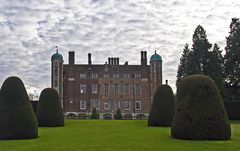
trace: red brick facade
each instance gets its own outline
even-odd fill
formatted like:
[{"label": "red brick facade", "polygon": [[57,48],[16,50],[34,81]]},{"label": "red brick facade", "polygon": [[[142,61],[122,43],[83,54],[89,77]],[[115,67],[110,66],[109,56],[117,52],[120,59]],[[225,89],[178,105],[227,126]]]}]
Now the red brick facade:
[{"label": "red brick facade", "polygon": [[[100,114],[100,118],[105,118],[107,114],[111,119],[119,107],[123,115],[127,116],[131,114],[133,116],[147,116],[150,111],[151,105],[152,94],[154,93],[156,86],[162,84],[162,70],[161,61],[158,61],[160,68],[156,69],[152,68],[150,73],[151,65],[147,65],[147,53],[142,51],[141,54],[141,65],[128,65],[127,61],[124,65],[119,65],[119,58],[108,58],[108,62],[104,64],[92,64],[91,58],[91,54],[88,55],[88,64],[83,64],[79,65],[74,63],[74,52],[69,52],[69,64],[65,64],[62,66],[63,70],[63,108],[66,115],[71,114],[80,115],[78,114],[90,115],[94,106]],[[155,76],[151,75],[151,72],[156,73]],[[54,78],[54,73],[52,73],[52,78]],[[150,62],[150,64],[154,64],[155,62]],[[154,85],[154,89],[150,88]]]}]

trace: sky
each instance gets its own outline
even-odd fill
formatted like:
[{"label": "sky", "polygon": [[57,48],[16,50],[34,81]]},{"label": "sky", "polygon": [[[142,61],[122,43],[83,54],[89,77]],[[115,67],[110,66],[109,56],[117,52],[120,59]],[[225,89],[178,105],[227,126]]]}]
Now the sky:
[{"label": "sky", "polygon": [[41,91],[43,88],[50,87],[51,63],[51,55],[55,53],[55,46],[59,46],[59,52],[64,56],[64,63],[68,63],[68,51],[75,51],[76,63],[83,64],[87,64],[87,54],[92,52],[92,60],[93,64],[104,64],[108,57],[120,57],[120,65],[127,61],[131,64],[140,64],[140,51],[147,51],[148,62],[155,49],[163,60],[163,81],[168,80],[174,91],[176,90],[175,85],[177,69],[184,45],[187,43],[192,44],[192,37],[194,30],[199,24],[203,26],[206,31],[209,40],[211,44],[218,43],[223,51],[228,34],[230,22],[233,17],[239,18],[240,2],[233,0],[123,0],[28,0],[0,0],[0,86],[8,76],[17,76],[22,79],[28,91],[36,90]]}]

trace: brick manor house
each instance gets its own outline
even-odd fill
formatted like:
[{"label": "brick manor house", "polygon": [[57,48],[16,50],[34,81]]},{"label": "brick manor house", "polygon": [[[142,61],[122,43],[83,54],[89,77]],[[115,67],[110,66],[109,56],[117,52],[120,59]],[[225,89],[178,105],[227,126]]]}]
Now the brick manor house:
[{"label": "brick manor house", "polygon": [[51,56],[51,84],[59,93],[62,103],[65,116],[83,116],[81,115],[89,116],[95,106],[101,119],[111,119],[113,117],[119,107],[124,117],[147,117],[150,111],[152,98],[156,88],[162,84],[162,57],[155,52],[150,58],[150,65],[148,65],[147,58],[147,51],[141,51],[141,56],[140,65],[130,65],[126,62],[120,66],[119,62],[119,58],[115,58],[109,57],[107,61],[103,64],[93,64],[91,58],[91,53],[88,54],[88,64],[75,64],[75,51],[69,51],[69,60],[68,64],[63,64],[63,58],[61,54],[57,52]]}]

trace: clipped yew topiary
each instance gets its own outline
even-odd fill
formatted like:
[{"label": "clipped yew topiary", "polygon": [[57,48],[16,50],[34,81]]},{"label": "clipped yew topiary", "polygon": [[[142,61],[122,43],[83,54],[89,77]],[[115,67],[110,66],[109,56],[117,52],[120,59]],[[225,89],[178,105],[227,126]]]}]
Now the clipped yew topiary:
[{"label": "clipped yew topiary", "polygon": [[224,106],[223,101],[217,87],[212,79],[206,76],[202,75],[192,75],[182,79],[177,86],[177,97],[175,114],[172,125],[171,132],[172,137],[180,139],[197,140],[229,140],[231,136],[231,130],[230,125]]},{"label": "clipped yew topiary", "polygon": [[174,108],[175,100],[172,89],[171,88],[169,85],[160,85],[155,92],[153,100],[151,109],[148,120],[148,126],[162,126],[166,127],[171,126],[172,121],[174,114]]},{"label": "clipped yew topiary", "polygon": [[30,102],[24,85],[22,81],[22,80],[17,77],[8,77],[4,82],[1,88],[0,93],[0,139],[3,140],[27,139],[31,139],[39,137],[38,136],[38,126],[36,118]]},{"label": "clipped yew topiary", "polygon": [[64,116],[62,107],[58,92],[53,88],[45,88],[41,93],[40,95],[39,102],[36,115],[37,116],[38,124],[41,127],[57,127],[64,126]]},{"label": "clipped yew topiary", "polygon": [[114,114],[114,119],[119,120],[123,119],[122,114],[120,109],[118,108],[115,115]]},{"label": "clipped yew topiary", "polygon": [[99,119],[99,114],[97,112],[95,107],[94,107],[90,117],[90,119]]}]

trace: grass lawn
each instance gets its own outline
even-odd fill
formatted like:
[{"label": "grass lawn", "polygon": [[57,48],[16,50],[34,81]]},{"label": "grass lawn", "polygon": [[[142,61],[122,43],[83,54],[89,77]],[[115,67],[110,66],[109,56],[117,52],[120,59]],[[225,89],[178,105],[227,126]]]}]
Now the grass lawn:
[{"label": "grass lawn", "polygon": [[117,150],[126,151],[195,151],[240,151],[240,121],[234,122],[232,124],[232,140],[228,141],[190,141],[174,139],[170,137],[170,128],[147,127],[147,121],[143,120],[140,121],[136,120],[122,120],[118,121],[114,120],[66,120],[65,127],[55,128],[39,128],[39,138],[30,140],[16,140],[6,141],[0,140],[0,151],[111,151],[119,151]]}]

